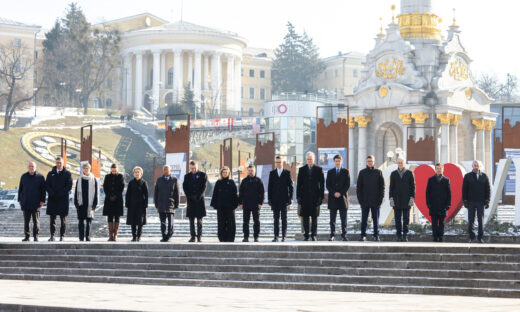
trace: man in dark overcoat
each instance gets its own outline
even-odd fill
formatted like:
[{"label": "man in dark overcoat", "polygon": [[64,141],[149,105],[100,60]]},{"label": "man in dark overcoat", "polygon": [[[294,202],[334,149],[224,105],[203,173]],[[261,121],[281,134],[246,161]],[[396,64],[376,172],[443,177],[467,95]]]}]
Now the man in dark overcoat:
[{"label": "man in dark overcoat", "polygon": [[436,242],[442,242],[444,233],[444,223],[446,216],[451,204],[451,195],[450,180],[443,175],[443,165],[438,162],[435,166],[435,170],[436,174],[428,179],[426,191],[426,196],[427,206],[429,209],[429,214],[431,218],[433,241]]},{"label": "man in dark overcoat", "polygon": [[273,212],[274,226],[274,235],[273,242],[277,242],[279,237],[280,229],[279,223],[281,217],[282,225],[282,242],[284,242],[287,234],[287,212],[290,208],[292,201],[294,189],[290,171],[283,169],[282,159],[281,156],[276,156],[275,161],[275,169],[270,172],[268,184],[268,202]]},{"label": "man in dark overcoat", "polygon": [[[189,219],[190,225],[190,238],[189,242],[195,242],[195,237],[199,243],[201,241],[202,230],[203,224],[203,219],[206,215],[205,200],[205,194],[207,186],[207,174],[198,170],[198,163],[195,161],[191,161],[189,166],[190,172],[184,175],[183,188],[187,201],[187,210],[186,214]],[[195,230],[195,218],[197,225],[197,230]]]},{"label": "man in dark overcoat", "polygon": [[326,185],[328,193],[328,208],[330,211],[330,236],[329,241],[335,241],[336,221],[337,213],[339,210],[341,226],[341,236],[343,241],[347,241],[347,221],[348,199],[348,191],[350,187],[350,175],[349,171],[341,166],[342,162],[342,156],[338,154],[333,157],[335,167],[327,171]]},{"label": "man in dark overcoat", "polygon": [[162,237],[161,242],[168,242],[171,238],[173,234],[173,219],[175,210],[178,208],[180,200],[179,184],[177,178],[171,175],[171,168],[166,164],[163,168],[163,175],[157,179],[154,190],[154,204],[159,214],[161,225],[161,229]]},{"label": "man in dark overcoat", "polygon": [[29,225],[31,217],[33,221],[33,231],[34,241],[38,241],[38,237],[40,226],[40,208],[44,205],[46,197],[45,178],[36,169],[37,167],[35,162],[28,162],[28,171],[21,176],[18,191],[18,199],[24,218],[24,231],[25,237],[22,241],[30,241],[30,227]]},{"label": "man in dark overcoat", "polygon": [[472,171],[465,175],[463,181],[462,194],[464,205],[468,211],[468,231],[470,238],[470,243],[474,242],[475,238],[474,228],[475,216],[477,217],[478,229],[478,236],[477,238],[479,243],[483,243],[484,225],[484,209],[489,208],[490,196],[490,183],[486,174],[481,171],[481,164],[479,161],[475,160],[472,165]]},{"label": "man in dark overcoat", "polygon": [[56,164],[47,175],[46,182],[46,189],[48,196],[46,214],[50,216],[50,236],[49,241],[55,241],[56,225],[56,219],[58,215],[61,221],[60,234],[60,241],[64,240],[66,229],[66,217],[68,216],[69,208],[69,195],[73,185],[71,173],[64,167],[63,158],[58,156],[56,159]]},{"label": "man in dark overcoat", "polygon": [[[324,178],[323,169],[315,164],[315,154],[311,152],[307,152],[306,157],[307,164],[299,169],[297,181],[297,200],[300,207],[300,216],[303,220],[304,234],[304,240],[309,241],[309,233],[312,241],[317,241],[317,230],[318,218],[320,210],[320,206],[324,197]],[[310,219],[312,219],[312,229],[310,229]]]},{"label": "man in dark overcoat", "polygon": [[405,242],[409,240],[407,237],[410,213],[410,209],[414,206],[415,190],[415,181],[413,173],[405,167],[405,162],[403,158],[399,158],[397,161],[398,169],[393,171],[390,176],[390,182],[389,197],[390,205],[394,210],[394,214],[396,230],[397,241],[401,241]]},{"label": "man in dark overcoat", "polygon": [[260,178],[256,176],[256,167],[252,164],[247,167],[247,177],[242,180],[239,189],[239,203],[240,207],[243,211],[243,231],[244,235],[243,242],[249,242],[249,225],[251,213],[253,217],[253,234],[254,242],[258,242],[260,231],[260,219],[259,214],[264,201],[264,187],[263,182]]}]

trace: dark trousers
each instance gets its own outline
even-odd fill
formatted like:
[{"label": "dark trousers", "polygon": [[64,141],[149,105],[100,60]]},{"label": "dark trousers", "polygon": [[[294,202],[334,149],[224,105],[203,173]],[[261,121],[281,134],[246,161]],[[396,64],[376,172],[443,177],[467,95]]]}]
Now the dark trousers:
[{"label": "dark trousers", "polygon": [[378,236],[379,232],[379,228],[378,224],[380,211],[379,207],[362,207],[361,210],[362,210],[361,231],[361,235],[362,237],[366,237],[366,233],[368,220],[369,213],[371,214],[373,225],[374,236]]},{"label": "dark trousers", "polygon": [[159,213],[160,220],[161,226],[161,231],[163,238],[171,238],[173,234],[173,218],[174,214],[172,213]]},{"label": "dark trousers", "polygon": [[281,208],[273,208],[274,229],[274,237],[279,237],[280,227],[279,222],[280,224],[280,219],[281,217],[282,229],[282,237],[286,238],[287,228],[287,210],[286,206]]},{"label": "dark trousers", "polygon": [[40,225],[40,212],[38,211],[29,211],[23,210],[24,222],[24,232],[26,237],[30,237],[30,226],[29,226],[31,218],[32,218],[33,222],[33,233],[34,237],[37,237],[39,233]]},{"label": "dark trousers", "polygon": [[236,231],[235,215],[234,210],[228,210],[218,209],[217,211],[218,233],[218,237],[220,242],[234,242]]},{"label": "dark trousers", "polygon": [[[304,237],[307,238],[309,237],[309,227],[310,229],[310,233],[312,237],[315,237],[317,234],[318,217],[307,217],[302,216],[304,231]],[[309,220],[312,218],[312,222]]]},{"label": "dark trousers", "polygon": [[444,233],[444,224],[445,216],[441,215],[433,215],[431,216],[432,224],[432,234],[434,239],[438,239],[443,237]]},{"label": "dark trousers", "polygon": [[[202,218],[196,218],[191,217],[189,218],[190,226],[190,233],[191,237],[196,237],[200,238],[202,234],[203,220]],[[196,219],[197,227],[197,233],[195,230],[195,219]]]},{"label": "dark trousers", "polygon": [[331,233],[330,231],[330,236],[335,236],[336,228],[336,219],[338,210],[339,210],[340,215],[341,229],[342,236],[345,236],[347,232],[347,210],[346,208],[342,208],[338,209],[332,208],[331,210],[330,208],[330,227]]},{"label": "dark trousers", "polygon": [[[56,221],[57,215],[50,215],[50,232],[51,236],[55,236],[56,230]],[[60,215],[61,224],[60,229],[60,235],[62,238],[65,234],[66,228],[66,216]]]},{"label": "dark trousers", "polygon": [[482,239],[483,237],[484,210],[484,203],[476,202],[469,202],[467,207],[468,211],[468,231],[471,240],[475,239],[474,226],[475,219],[475,215],[477,216],[478,228],[478,239]]},{"label": "dark trousers", "polygon": [[402,209],[398,208],[394,208],[394,216],[396,229],[396,233],[397,237],[401,238],[403,233],[405,236],[408,232],[409,221],[410,213],[410,207],[409,207]]},{"label": "dark trousers", "polygon": [[250,218],[252,213],[253,219],[253,226],[254,238],[259,238],[260,228],[259,209],[252,209],[244,208],[243,211],[243,228],[244,238],[248,238],[250,233],[249,228]]},{"label": "dark trousers", "polygon": [[140,238],[142,234],[142,230],[143,226],[141,225],[136,225],[132,224],[131,226],[132,236],[134,238]]},{"label": "dark trousers", "polygon": [[[87,219],[81,218],[79,220],[78,218],[78,222],[79,238],[81,242],[82,240],[83,242],[84,238],[89,238],[90,236],[90,232],[92,220],[91,218],[85,218]],[[86,227],[85,225],[86,222]]]}]

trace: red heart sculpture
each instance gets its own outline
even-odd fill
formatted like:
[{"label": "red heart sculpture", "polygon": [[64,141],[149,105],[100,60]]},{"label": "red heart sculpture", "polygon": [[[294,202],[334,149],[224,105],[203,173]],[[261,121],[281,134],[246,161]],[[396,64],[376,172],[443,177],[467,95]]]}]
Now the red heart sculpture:
[{"label": "red heart sculpture", "polygon": [[[458,213],[463,205],[462,196],[462,188],[464,169],[457,165],[449,163],[444,165],[444,175],[450,179],[451,193],[452,197],[450,209],[449,209],[445,220],[448,221],[454,218]],[[435,174],[434,166],[430,165],[420,165],[414,170],[414,174],[416,183],[416,193],[415,204],[424,216],[431,222],[431,218],[429,214],[429,210],[426,204],[426,190],[428,179]]]}]

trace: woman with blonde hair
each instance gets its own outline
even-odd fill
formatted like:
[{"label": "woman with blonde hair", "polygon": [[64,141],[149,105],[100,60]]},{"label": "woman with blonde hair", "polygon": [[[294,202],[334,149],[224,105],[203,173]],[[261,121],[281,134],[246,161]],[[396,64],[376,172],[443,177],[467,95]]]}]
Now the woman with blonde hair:
[{"label": "woman with blonde hair", "polygon": [[[77,210],[79,237],[79,241],[90,241],[90,233],[91,225],[94,215],[95,210],[99,201],[98,181],[91,172],[91,165],[86,161],[82,166],[82,170],[80,176],[77,181],[74,196],[74,203]],[[86,227],[84,226],[86,221]]]},{"label": "woman with blonde hair", "polygon": [[131,225],[132,233],[132,242],[140,241],[142,233],[142,228],[146,223],[146,209],[148,206],[148,187],[146,181],[142,178],[143,174],[143,170],[140,166],[133,169],[133,174],[134,178],[128,184],[125,199],[125,206],[128,208],[126,224]]},{"label": "woman with blonde hair", "polygon": [[219,178],[214,187],[211,203],[212,207],[217,210],[218,236],[220,242],[233,242],[235,238],[236,227],[235,220],[235,214],[234,210],[237,208],[238,204],[237,188],[235,182],[230,176],[230,169],[225,166],[221,168]]}]

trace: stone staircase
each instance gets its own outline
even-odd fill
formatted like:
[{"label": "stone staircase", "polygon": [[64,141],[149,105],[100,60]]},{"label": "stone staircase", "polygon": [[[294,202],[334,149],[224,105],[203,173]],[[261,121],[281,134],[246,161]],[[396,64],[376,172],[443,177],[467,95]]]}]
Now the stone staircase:
[{"label": "stone staircase", "polygon": [[136,243],[92,243],[37,244],[27,243],[0,243],[0,278],[7,279],[172,285],[337,291],[499,297],[520,298],[520,246],[502,246],[422,243],[305,243],[300,242],[243,244],[209,243],[184,244]]}]

